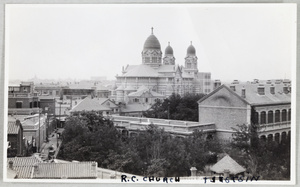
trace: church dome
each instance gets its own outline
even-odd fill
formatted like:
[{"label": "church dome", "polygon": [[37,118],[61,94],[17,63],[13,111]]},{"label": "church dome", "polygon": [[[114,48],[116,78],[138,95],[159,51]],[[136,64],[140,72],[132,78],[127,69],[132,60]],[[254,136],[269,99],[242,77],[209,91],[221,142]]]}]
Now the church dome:
[{"label": "church dome", "polygon": [[161,46],[158,40],[154,34],[153,33],[153,29],[152,27],[152,32],[151,34],[146,40],[144,44],[144,50],[149,49],[159,49],[160,51],[161,47]]},{"label": "church dome", "polygon": [[173,55],[173,50],[171,46],[170,47],[170,43],[166,48],[165,51],[165,55]]},{"label": "church dome", "polygon": [[187,55],[196,55],[196,51],[193,45],[191,44],[187,49]]}]

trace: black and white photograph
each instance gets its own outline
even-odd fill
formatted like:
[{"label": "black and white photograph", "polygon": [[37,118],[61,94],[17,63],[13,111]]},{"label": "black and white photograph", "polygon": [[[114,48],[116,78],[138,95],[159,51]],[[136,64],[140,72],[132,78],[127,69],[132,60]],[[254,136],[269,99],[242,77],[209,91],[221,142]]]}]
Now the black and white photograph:
[{"label": "black and white photograph", "polygon": [[3,150],[3,182],[70,183],[85,183],[152,184],[266,184],[289,185],[296,183],[296,170],[296,62],[297,4],[231,4],[171,3],[167,4],[5,4],[4,89]]}]

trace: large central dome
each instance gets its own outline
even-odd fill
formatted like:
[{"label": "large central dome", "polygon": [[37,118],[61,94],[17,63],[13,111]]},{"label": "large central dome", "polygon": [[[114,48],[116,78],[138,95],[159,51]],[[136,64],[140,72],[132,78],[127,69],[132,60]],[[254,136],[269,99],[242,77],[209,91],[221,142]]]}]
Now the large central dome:
[{"label": "large central dome", "polygon": [[159,49],[160,51],[161,47],[161,46],[158,40],[154,34],[153,36],[153,29],[152,27],[152,32],[151,34],[146,40],[144,44],[144,50],[149,49]]}]

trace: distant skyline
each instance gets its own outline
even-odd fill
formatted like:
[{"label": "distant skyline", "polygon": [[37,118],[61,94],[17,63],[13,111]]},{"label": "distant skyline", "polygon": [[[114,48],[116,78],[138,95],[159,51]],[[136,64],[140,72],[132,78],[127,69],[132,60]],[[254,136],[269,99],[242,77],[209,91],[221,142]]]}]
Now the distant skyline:
[{"label": "distant skyline", "polygon": [[197,5],[193,4],[179,5],[74,5],[28,5],[7,5],[6,16],[6,61],[9,67],[8,75],[10,80],[14,79],[27,80],[36,76],[41,79],[89,79],[93,77],[104,76],[113,81],[116,75],[122,73],[122,66],[131,65],[137,65],[142,63],[141,53],[143,49],[144,42],[151,33],[151,27],[154,27],[154,34],[159,40],[163,54],[169,42],[174,51],[177,65],[184,65],[184,58],[186,54],[186,50],[192,40],[198,59],[198,68],[200,72],[212,72],[212,79],[219,79],[225,81],[237,79],[244,81],[256,79],[291,79],[291,71],[294,39],[296,19],[294,9],[287,4],[267,4],[211,5],[207,4]]}]

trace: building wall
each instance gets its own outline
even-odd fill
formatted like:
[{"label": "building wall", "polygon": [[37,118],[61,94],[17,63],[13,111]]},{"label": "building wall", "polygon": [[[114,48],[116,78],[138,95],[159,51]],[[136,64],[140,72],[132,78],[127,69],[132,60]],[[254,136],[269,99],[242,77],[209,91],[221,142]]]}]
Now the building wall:
[{"label": "building wall", "polygon": [[40,108],[42,108],[43,113],[54,114],[55,114],[55,99],[41,99],[40,102]]},{"label": "building wall", "polygon": [[237,124],[250,124],[251,107],[249,106],[239,98],[235,95],[230,92],[230,91],[223,87],[223,88],[203,101],[203,102],[199,103],[199,123],[215,123],[217,130],[228,130],[232,131],[232,127],[236,127]]}]

